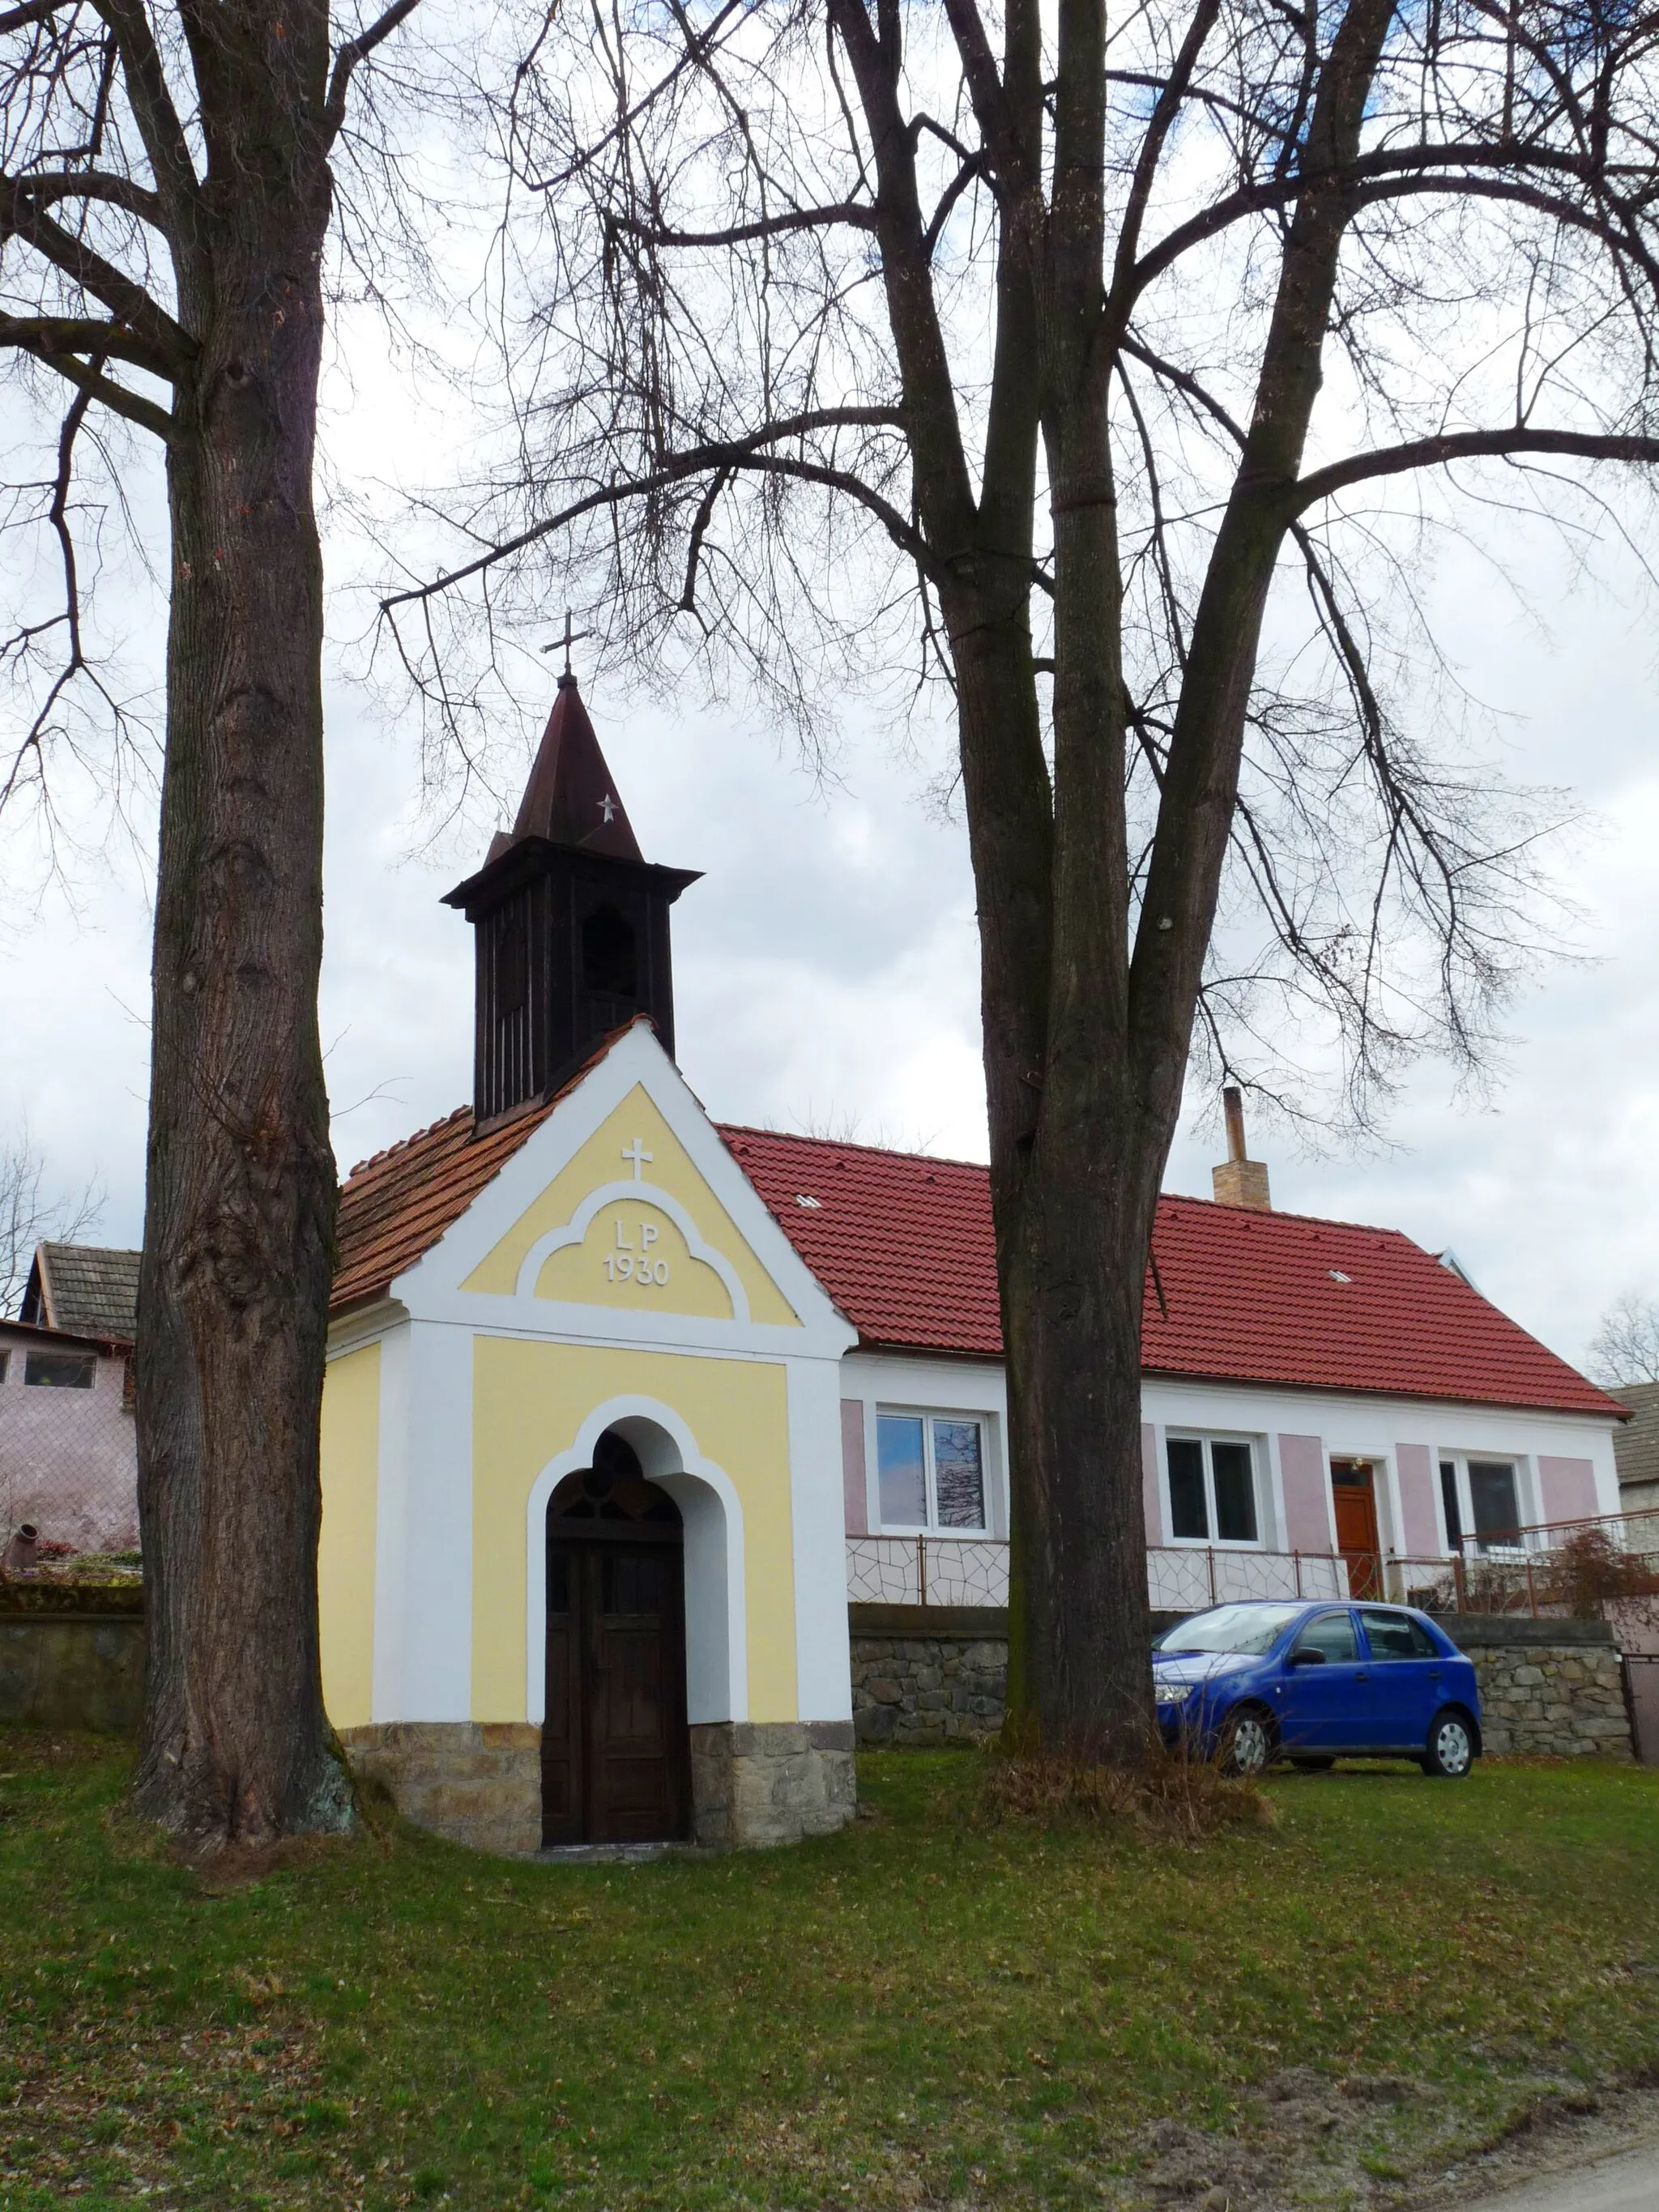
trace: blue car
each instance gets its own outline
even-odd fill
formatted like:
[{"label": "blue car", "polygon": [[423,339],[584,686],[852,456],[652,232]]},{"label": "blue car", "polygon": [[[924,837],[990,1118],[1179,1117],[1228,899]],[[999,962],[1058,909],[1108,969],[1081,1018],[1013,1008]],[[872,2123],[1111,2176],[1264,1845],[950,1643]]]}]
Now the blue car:
[{"label": "blue car", "polygon": [[1480,1751],[1480,1707],[1474,1668],[1432,1620],[1415,1609],[1367,1602],[1343,1603],[1246,1601],[1220,1605],[1164,1630],[1153,1644],[1156,1712],[1165,1743],[1219,1759],[1231,1772],[1255,1776],[1280,1758],[1307,1770],[1328,1769],[1340,1755],[1398,1756],[1418,1760],[1426,1775],[1458,1779],[1468,1773]]}]

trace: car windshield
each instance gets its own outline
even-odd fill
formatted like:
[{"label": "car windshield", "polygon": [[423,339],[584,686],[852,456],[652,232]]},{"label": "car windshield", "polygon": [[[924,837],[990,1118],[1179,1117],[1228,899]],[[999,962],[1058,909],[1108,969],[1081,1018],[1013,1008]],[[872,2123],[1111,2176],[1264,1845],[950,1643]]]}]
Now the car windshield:
[{"label": "car windshield", "polygon": [[1222,1606],[1175,1625],[1155,1639],[1154,1650],[1166,1656],[1180,1653],[1228,1653],[1260,1656],[1265,1654],[1304,1609],[1299,1607],[1249,1603]]}]

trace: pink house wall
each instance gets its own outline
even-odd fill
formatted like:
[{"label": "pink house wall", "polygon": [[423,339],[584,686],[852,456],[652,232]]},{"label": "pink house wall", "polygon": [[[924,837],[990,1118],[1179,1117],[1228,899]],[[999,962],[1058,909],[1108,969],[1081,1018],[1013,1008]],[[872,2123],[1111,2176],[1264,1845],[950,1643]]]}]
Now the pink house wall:
[{"label": "pink house wall", "polygon": [[1402,1552],[1409,1558],[1439,1558],[1444,1551],[1436,1502],[1432,1455],[1429,1448],[1422,1444],[1396,1443],[1395,1457],[1402,1521],[1401,1540]]},{"label": "pink house wall", "polygon": [[55,1353],[90,1349],[78,1340],[24,1329],[9,1330],[0,1322],[0,1545],[21,1522],[35,1525],[45,1539],[70,1544],[77,1552],[128,1551],[137,1544],[134,1418],[124,1406],[125,1362],[123,1357],[99,1352],[94,1388],[86,1390],[27,1385],[23,1379],[30,1351]]},{"label": "pink house wall", "polygon": [[1333,1540],[1328,1486],[1322,1441],[1318,1436],[1280,1435],[1278,1441],[1285,1517],[1285,1544],[1290,1551],[1323,1552],[1330,1550]]},{"label": "pink house wall", "polygon": [[859,1400],[841,1401],[841,1421],[846,1533],[851,1536],[867,1534],[868,1514],[863,1401]]},{"label": "pink house wall", "polygon": [[1143,1423],[1141,1429],[1144,1513],[1148,1546],[1157,1549],[1165,1544],[1162,1498],[1162,1480],[1155,1425]]},{"label": "pink house wall", "polygon": [[1543,1520],[1550,1522],[1595,1517],[1600,1510],[1592,1462],[1586,1459],[1540,1455],[1538,1462]]}]

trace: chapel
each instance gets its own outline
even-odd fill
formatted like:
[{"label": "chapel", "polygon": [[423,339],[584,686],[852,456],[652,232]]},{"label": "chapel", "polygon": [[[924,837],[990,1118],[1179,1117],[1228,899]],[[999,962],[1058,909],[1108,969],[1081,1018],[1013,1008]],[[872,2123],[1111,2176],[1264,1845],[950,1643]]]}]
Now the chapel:
[{"label": "chapel", "polygon": [[[459,1841],[499,1852],[683,1842],[726,1847],[781,1843],[839,1827],[855,1812],[854,1745],[891,1731],[892,1709],[854,1695],[854,1638],[878,1621],[884,1633],[1004,1635],[1007,1567],[1006,1402],[987,1170],[982,1165],[712,1122],[676,1066],[671,921],[697,873],[645,859],[578,688],[566,669],[515,820],[447,902],[474,932],[474,1093],[468,1105],[354,1168],[342,1191],[323,1422],[319,1589],[325,1698],[349,1756],[413,1819]],[[1612,1437],[1623,1410],[1485,1299],[1461,1268],[1395,1231],[1277,1212],[1233,1098],[1212,1198],[1161,1200],[1146,1292],[1142,1454],[1150,1601],[1176,1613],[1226,1597],[1420,1593],[1461,1553],[1522,1527],[1617,1510]],[[937,1741],[982,1736],[988,1716],[927,1692]]]}]

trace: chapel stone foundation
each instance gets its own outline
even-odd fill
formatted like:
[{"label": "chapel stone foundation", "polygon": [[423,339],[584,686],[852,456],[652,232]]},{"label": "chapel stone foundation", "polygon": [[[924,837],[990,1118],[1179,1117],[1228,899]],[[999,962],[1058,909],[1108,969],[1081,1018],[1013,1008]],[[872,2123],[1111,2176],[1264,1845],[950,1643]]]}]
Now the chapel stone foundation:
[{"label": "chapel stone foundation", "polygon": [[[341,1741],[360,1780],[383,1788],[401,1815],[454,1843],[501,1856],[529,1856],[540,1850],[542,1826],[539,1727],[526,1723],[429,1723],[367,1725],[341,1731]],[[779,1845],[833,1832],[854,1818],[856,1808],[853,1723],[705,1723],[690,1729],[694,1842],[705,1849],[732,1850]]]},{"label": "chapel stone foundation", "polygon": [[690,1728],[694,1823],[697,1843],[714,1848],[740,1849],[783,1844],[834,1832],[855,1817],[854,1729],[851,1722],[702,1723]]},{"label": "chapel stone foundation", "polygon": [[541,1848],[540,1728],[529,1723],[400,1723],[362,1726],[340,1730],[341,1742],[360,1781],[385,1789],[399,1814],[416,1825],[459,1844],[498,1855],[526,1856]]}]

